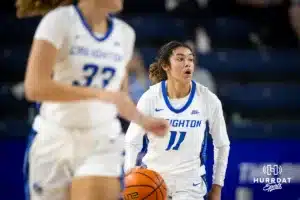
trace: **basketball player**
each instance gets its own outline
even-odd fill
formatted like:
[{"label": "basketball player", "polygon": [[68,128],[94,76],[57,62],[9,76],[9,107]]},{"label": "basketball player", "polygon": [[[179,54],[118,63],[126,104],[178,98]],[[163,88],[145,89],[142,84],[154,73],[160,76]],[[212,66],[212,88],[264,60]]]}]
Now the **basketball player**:
[{"label": "basketball player", "polygon": [[122,7],[122,0],[81,0],[77,6],[67,4],[72,2],[55,0],[51,1],[39,1],[21,0],[17,2],[18,10],[18,17],[31,16],[45,13],[53,7],[63,4],[65,6],[56,8],[44,16],[36,31],[28,63],[25,81],[25,94],[28,100],[42,102],[39,115],[34,119],[33,128],[37,133],[27,156],[29,167],[29,178],[30,200],[114,200],[118,199],[120,191],[119,177],[121,173],[122,155],[124,141],[122,137],[120,124],[116,117],[118,111],[124,117],[135,122],[141,126],[157,135],[163,135],[168,127],[167,121],[146,116],[138,111],[133,103],[127,96],[119,91],[126,71],[125,66],[131,58],[134,45],[135,35],[134,30],[124,22],[118,19],[110,17],[109,13],[118,12]]},{"label": "basketball player", "polygon": [[[221,189],[224,183],[225,173],[227,166],[229,151],[229,141],[224,120],[221,103],[217,97],[205,87],[193,81],[192,79],[195,63],[195,57],[190,47],[185,44],[174,41],[163,46],[160,50],[156,61],[150,67],[150,72],[149,76],[153,84],[148,91],[145,92],[138,103],[138,109],[145,114],[166,119],[169,121],[170,129],[169,133],[163,137],[158,137],[151,135],[139,125],[134,122],[131,123],[125,137],[126,154],[125,159],[125,169],[127,172],[134,167],[140,165],[156,171],[162,175],[168,187],[169,195],[172,200],[199,200],[203,199],[207,192],[205,180],[205,163],[207,140],[208,134],[212,135],[214,146],[214,161],[213,184],[211,192],[209,194],[209,199],[214,200],[220,200],[221,196]],[[140,153],[144,153],[144,157],[140,158]]]}]

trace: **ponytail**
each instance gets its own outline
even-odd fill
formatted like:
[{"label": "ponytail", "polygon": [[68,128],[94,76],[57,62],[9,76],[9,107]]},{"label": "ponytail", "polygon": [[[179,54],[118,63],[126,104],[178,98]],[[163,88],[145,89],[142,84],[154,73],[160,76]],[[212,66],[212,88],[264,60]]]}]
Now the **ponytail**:
[{"label": "ponytail", "polygon": [[155,62],[151,64],[149,68],[149,78],[152,84],[153,85],[160,82],[164,80],[167,80],[167,75],[165,71],[162,67],[158,62]]}]

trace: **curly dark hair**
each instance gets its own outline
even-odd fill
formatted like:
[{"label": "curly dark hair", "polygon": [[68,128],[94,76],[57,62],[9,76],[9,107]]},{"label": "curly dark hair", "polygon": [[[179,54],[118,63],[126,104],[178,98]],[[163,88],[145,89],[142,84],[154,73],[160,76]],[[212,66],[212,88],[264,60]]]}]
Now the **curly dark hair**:
[{"label": "curly dark hair", "polygon": [[174,50],[180,47],[184,47],[189,49],[192,53],[193,52],[192,48],[189,46],[187,44],[176,41],[172,41],[166,44],[161,47],[155,60],[156,61],[152,63],[149,68],[149,78],[153,85],[167,79],[167,74],[165,70],[163,68],[164,65],[170,65],[170,58]]}]

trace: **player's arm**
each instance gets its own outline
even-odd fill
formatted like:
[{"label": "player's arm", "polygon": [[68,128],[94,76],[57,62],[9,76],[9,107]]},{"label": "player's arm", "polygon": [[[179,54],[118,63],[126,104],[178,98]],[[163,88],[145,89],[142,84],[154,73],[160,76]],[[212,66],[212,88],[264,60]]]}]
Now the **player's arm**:
[{"label": "player's arm", "polygon": [[121,87],[121,91],[126,92],[124,93],[128,93],[128,86],[129,88],[128,83],[129,85],[128,80],[128,73],[127,70],[123,78]]},{"label": "player's arm", "polygon": [[127,172],[131,169],[135,167],[139,152],[142,150],[143,144],[143,137],[145,133],[145,131],[142,127],[135,123],[131,122],[129,127],[126,133],[125,140],[125,152],[126,152],[125,156],[125,160],[124,164],[125,172]]},{"label": "player's arm", "polygon": [[212,136],[214,148],[214,154],[213,177],[213,182],[212,191],[219,192],[221,192],[221,188],[223,187],[227,166],[229,154],[230,144],[226,128],[226,125],[224,117],[221,103],[219,99],[217,99],[214,107],[211,114],[209,122],[210,122],[210,132]]},{"label": "player's arm", "polygon": [[74,87],[74,86],[54,81],[51,76],[53,71],[53,68],[56,62],[58,51],[62,47],[66,34],[69,25],[67,23],[68,16],[63,16],[64,13],[54,10],[45,16],[39,25],[36,31],[30,53],[25,78],[25,94],[28,100],[35,101],[54,101],[63,102],[97,98],[101,98],[105,101],[110,101],[109,93],[102,91],[98,89],[81,87]]},{"label": "player's arm", "polygon": [[[124,167],[126,172],[127,172],[131,169],[136,166],[136,162],[138,155],[142,148],[143,144],[143,138],[146,133],[146,132],[142,127],[137,124],[133,122],[131,122],[125,136],[125,152],[126,150],[125,159],[125,165]],[[150,109],[149,100],[147,100],[146,93],[144,93],[142,97],[140,99],[137,105],[138,110],[144,114],[146,115],[150,115]]]},{"label": "player's arm", "polygon": [[33,101],[51,101],[64,102],[80,100],[97,98],[103,96],[103,100],[109,100],[108,95],[98,89],[82,87],[74,87],[74,86],[57,82],[52,79],[51,76],[55,63],[58,50],[52,43],[46,40],[34,39],[27,67],[25,78],[25,95],[28,100]]},{"label": "player's arm", "polygon": [[117,92],[111,92],[100,89],[74,86],[67,84],[57,82],[52,79],[52,74],[59,50],[62,46],[65,38],[67,29],[69,25],[67,20],[69,16],[63,16],[66,14],[55,9],[44,17],[36,31],[30,54],[26,72],[24,85],[25,89],[25,95],[28,100],[42,102],[42,101],[61,102],[67,102],[81,100],[96,99],[116,105],[121,116],[128,120],[136,122],[148,130],[153,130],[155,127],[155,132],[159,135],[164,133],[164,127],[167,127],[167,122],[157,119],[145,116],[137,110],[135,105],[129,97],[125,93]]}]

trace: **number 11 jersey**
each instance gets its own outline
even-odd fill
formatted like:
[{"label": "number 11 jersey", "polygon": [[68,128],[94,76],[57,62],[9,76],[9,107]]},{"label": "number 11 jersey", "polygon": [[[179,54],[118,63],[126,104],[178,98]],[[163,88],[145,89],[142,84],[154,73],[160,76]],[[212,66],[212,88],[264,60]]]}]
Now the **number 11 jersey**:
[{"label": "number 11 jersey", "polygon": [[164,118],[169,121],[170,128],[167,134],[163,137],[158,137],[152,134],[146,134],[137,124],[131,123],[126,134],[125,144],[126,148],[125,166],[125,170],[128,170],[136,165],[145,165],[149,168],[163,174],[175,174],[198,169],[201,175],[205,174],[205,168],[204,166],[206,158],[207,138],[211,133],[215,147],[225,146],[229,144],[227,133],[220,100],[205,87],[193,81],[191,83],[191,89],[189,95],[180,99],[170,99],[167,95],[167,91],[166,80],[151,87],[141,98],[137,107],[144,113],[156,117]]},{"label": "number 11 jersey", "polygon": [[[135,32],[130,26],[121,20],[113,17],[107,17],[108,27],[106,34],[101,34],[93,32],[90,26],[89,26],[80,10],[77,6],[71,5],[58,8],[50,12],[43,18],[36,31],[34,38],[36,40],[44,40],[50,43],[58,49],[57,59],[53,71],[53,79],[62,83],[80,87],[88,87],[99,88],[111,91],[117,91],[119,90],[126,71],[126,66],[130,59],[133,53],[135,38]],[[104,124],[111,124],[112,120],[116,121],[117,110],[115,105],[102,102],[98,100],[86,100],[65,103],[43,102],[40,108],[40,116],[46,120],[50,121],[65,127],[78,128],[90,128],[102,126]]]}]

